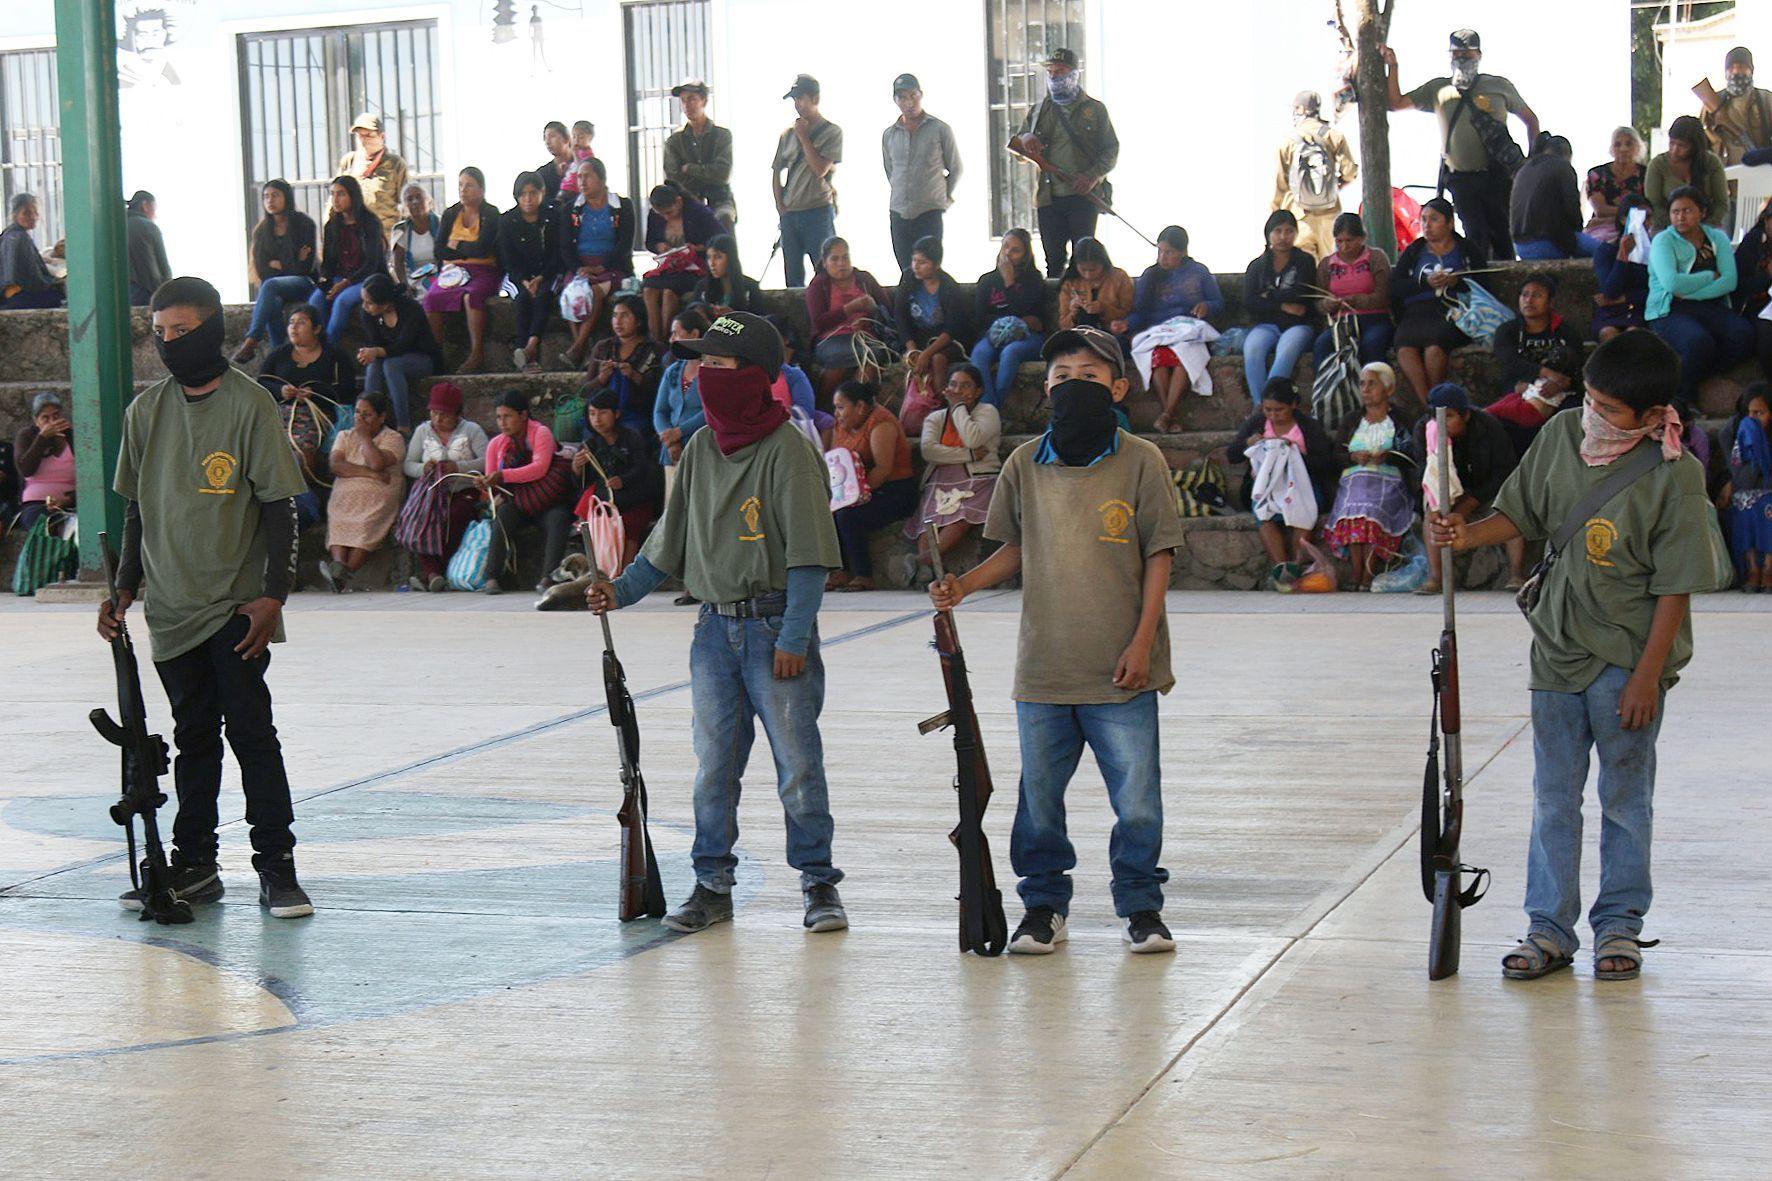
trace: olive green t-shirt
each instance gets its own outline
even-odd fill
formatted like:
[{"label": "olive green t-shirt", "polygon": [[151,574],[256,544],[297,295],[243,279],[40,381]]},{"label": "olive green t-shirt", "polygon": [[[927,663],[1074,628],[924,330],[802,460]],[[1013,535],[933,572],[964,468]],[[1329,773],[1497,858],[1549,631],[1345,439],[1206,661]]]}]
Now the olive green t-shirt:
[{"label": "olive green t-shirt", "polygon": [[264,593],[266,553],[260,522],[260,503],[287,499],[306,491],[306,484],[271,394],[245,374],[230,367],[216,390],[192,403],[174,379],[166,378],[137,396],[127,409],[114,490],[140,506],[145,613],[155,661],[164,662],[196,647],[220,629],[239,607]]},{"label": "olive green t-shirt", "polygon": [[842,563],[830,505],[828,468],[804,434],[786,423],[762,440],[726,456],[720,452],[711,429],[697,431],[685,446],[664,516],[645,544],[642,554],[660,571],[681,577],[690,593],[704,602],[724,604],[787,588],[787,570],[801,565],[837,569]]},{"label": "olive green t-shirt", "polygon": [[[1514,86],[1506,77],[1480,74],[1469,92],[1470,102],[1455,124],[1450,121],[1459,105],[1461,93],[1447,76],[1435,78],[1409,91],[1406,96],[1417,110],[1435,112],[1438,116],[1440,139],[1447,167],[1455,171],[1480,171],[1487,168],[1490,162],[1472,116],[1472,110],[1481,110],[1506,128],[1508,113],[1526,106]],[[1452,130],[1448,145],[1447,134],[1449,125]]]},{"label": "olive green t-shirt", "polygon": [[1157,446],[1121,430],[1116,452],[1085,468],[1034,461],[1041,439],[1019,445],[1006,462],[992,496],[985,529],[987,538],[1021,547],[1023,597],[1013,698],[1021,702],[1074,705],[1123,703],[1151,689],[1167,693],[1174,685],[1166,618],[1160,621],[1151,656],[1147,690],[1129,691],[1112,684],[1116,664],[1136,631],[1142,609],[1144,572],[1148,557],[1182,545],[1182,528],[1166,464]]},{"label": "olive green t-shirt", "polygon": [[[1608,665],[1634,670],[1645,649],[1658,596],[1705,593],[1729,588],[1734,573],[1707,492],[1704,472],[1697,459],[1688,454],[1652,469],[1605,505],[1578,530],[1544,581],[1540,601],[1529,618],[1533,636],[1530,665],[1531,689],[1574,694],[1586,690]],[[1553,415],[1493,503],[1530,540],[1544,539],[1556,530],[1587,492],[1613,474],[1613,465],[1590,467],[1580,458],[1581,413]],[[1671,688],[1694,651],[1689,612],[1665,663],[1661,686]],[[1638,446],[1661,446],[1652,438]]]},{"label": "olive green t-shirt", "polygon": [[[777,172],[786,171],[782,181],[782,199],[784,208],[790,212],[805,211],[835,204],[834,169],[822,177],[813,172],[794,129],[790,126],[780,137],[773,164]],[[819,154],[834,165],[841,162],[843,147],[842,129],[828,120],[822,120],[808,135]]]}]

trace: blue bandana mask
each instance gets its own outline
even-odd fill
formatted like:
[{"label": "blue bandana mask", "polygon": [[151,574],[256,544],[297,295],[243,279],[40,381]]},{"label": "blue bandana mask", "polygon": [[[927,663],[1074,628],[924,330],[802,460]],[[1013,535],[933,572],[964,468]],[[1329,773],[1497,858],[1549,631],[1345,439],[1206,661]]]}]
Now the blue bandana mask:
[{"label": "blue bandana mask", "polygon": [[1080,97],[1082,92],[1080,75],[1077,71],[1073,70],[1061,74],[1048,76],[1047,83],[1048,93],[1052,101],[1061,105],[1068,105],[1074,102]]}]

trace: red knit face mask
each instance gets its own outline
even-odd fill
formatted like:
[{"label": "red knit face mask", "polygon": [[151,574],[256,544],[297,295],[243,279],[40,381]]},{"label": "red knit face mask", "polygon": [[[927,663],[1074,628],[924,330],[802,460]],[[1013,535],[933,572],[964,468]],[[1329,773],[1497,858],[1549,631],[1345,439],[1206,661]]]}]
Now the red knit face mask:
[{"label": "red knit face mask", "polygon": [[761,367],[749,365],[736,369],[715,368],[705,364],[698,370],[698,380],[704,413],[722,454],[728,455],[765,438],[788,420],[788,413],[772,396],[770,379]]}]

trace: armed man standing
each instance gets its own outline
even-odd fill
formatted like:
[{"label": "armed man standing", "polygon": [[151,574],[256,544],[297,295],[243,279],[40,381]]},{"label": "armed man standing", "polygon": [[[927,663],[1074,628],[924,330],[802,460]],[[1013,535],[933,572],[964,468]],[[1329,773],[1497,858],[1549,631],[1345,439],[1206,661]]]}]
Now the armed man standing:
[{"label": "armed man standing", "polygon": [[[224,359],[222,302],[215,288],[201,278],[179,277],[159,287],[150,301],[155,347],[171,376],[139,394],[128,407],[114,487],[127,501],[116,605],[101,604],[97,630],[108,643],[134,599],[143,598],[155,665],[169,700],[175,724],[177,812],[171,861],[173,892],[186,903],[214,902],[222,896],[217,833],[223,729],[240,765],[261,904],[276,919],[309,916],[314,908],[296,878],[291,794],[265,679],[269,644],[284,639],[280,613],[294,581],[297,535],[295,498],[307,488],[271,394]],[[125,909],[140,910],[142,891],[130,890],[118,899]]]},{"label": "armed man standing", "polygon": [[1104,104],[1083,92],[1080,58],[1072,49],[1054,49],[1047,61],[1047,96],[1030,111],[1019,134],[1011,144],[1011,150],[1024,155],[1030,147],[1044,155],[1035,198],[1037,221],[1049,279],[1063,276],[1071,246],[1081,238],[1094,236],[1101,204],[1112,205],[1112,187],[1106,176],[1116,166],[1120,144]]}]

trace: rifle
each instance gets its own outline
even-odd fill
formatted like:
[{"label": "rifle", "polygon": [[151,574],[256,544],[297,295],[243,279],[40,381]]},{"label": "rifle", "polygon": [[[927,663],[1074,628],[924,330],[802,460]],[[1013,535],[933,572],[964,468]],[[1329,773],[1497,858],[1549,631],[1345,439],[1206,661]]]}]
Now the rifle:
[{"label": "rifle", "polygon": [[[1077,176],[1053,165],[1044,154],[1045,142],[1032,131],[1011,136],[1006,149],[1012,154],[1034,165],[1042,172],[1049,174],[1062,188],[1062,194],[1074,194]],[[1155,249],[1158,244],[1144,234],[1092,188],[1082,195],[1104,213],[1120,221]]]},{"label": "rifle", "polygon": [[[645,783],[639,766],[640,738],[632,699],[621,663],[615,653],[607,612],[600,614],[604,644],[602,663],[608,718],[618,733],[623,797],[617,816],[622,835],[621,842],[618,918],[624,922],[644,916],[662,917],[667,910],[657,861],[646,825],[648,807]],[[596,563],[587,522],[580,525],[580,534],[591,562],[592,582],[605,580]]]},{"label": "rifle", "polygon": [[[997,956],[1005,950],[1008,934],[1001,894],[997,887],[987,839],[982,828],[983,815],[993,790],[989,768],[981,740],[963,651],[959,643],[952,613],[945,610],[934,615],[935,648],[939,652],[949,709],[918,724],[920,735],[951,726],[957,762],[955,786],[959,799],[959,822],[948,836],[960,857],[959,942],[961,952],[971,951],[982,956]],[[926,524],[931,561],[938,580],[946,578],[934,523]]]},{"label": "rifle", "polygon": [[[114,822],[125,828],[132,885],[143,897],[138,919],[168,925],[190,923],[194,917],[189,903],[176,897],[166,855],[158,830],[157,809],[168,801],[158,782],[170,767],[169,751],[164,738],[147,730],[145,705],[133,645],[121,617],[111,645],[119,698],[119,720],[114,721],[103,707],[90,711],[88,719],[103,739],[121,749],[121,795],[108,811]],[[99,534],[101,562],[114,612],[117,600],[116,566],[106,533]],[[134,825],[134,818],[141,817],[145,855],[138,864]]]},{"label": "rifle", "polygon": [[[1475,904],[1486,893],[1489,871],[1461,864],[1459,854],[1463,813],[1460,685],[1458,673],[1453,550],[1449,546],[1442,548],[1443,628],[1432,658],[1433,713],[1429,749],[1423,783],[1423,809],[1420,872],[1425,898],[1432,903],[1428,973],[1430,981],[1455,975],[1459,968],[1462,909]],[[1440,513],[1450,512],[1451,445],[1446,426],[1446,410],[1437,410]],[[1466,872],[1475,875],[1468,888],[1462,883]],[[1445,755],[1442,778],[1441,745],[1443,738]]]}]

